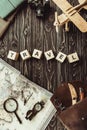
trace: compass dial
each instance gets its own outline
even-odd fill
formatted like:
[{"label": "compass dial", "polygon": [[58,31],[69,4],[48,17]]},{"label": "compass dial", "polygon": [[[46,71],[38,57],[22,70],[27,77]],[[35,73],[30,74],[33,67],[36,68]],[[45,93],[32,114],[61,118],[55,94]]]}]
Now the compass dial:
[{"label": "compass dial", "polygon": [[38,111],[40,111],[42,109],[42,105],[39,103],[38,102],[35,106],[35,110]]}]

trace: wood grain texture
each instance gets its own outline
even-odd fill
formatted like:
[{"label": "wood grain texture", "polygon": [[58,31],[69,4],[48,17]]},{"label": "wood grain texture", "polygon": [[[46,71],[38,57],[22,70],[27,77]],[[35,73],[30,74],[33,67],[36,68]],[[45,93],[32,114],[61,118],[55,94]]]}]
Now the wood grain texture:
[{"label": "wood grain texture", "polygon": [[[54,92],[57,86],[62,82],[70,81],[75,80],[80,80],[80,79],[84,81],[87,80],[87,33],[82,33],[71,23],[69,23],[70,28],[70,32],[65,32],[64,27],[60,27],[59,30],[58,34],[56,33],[55,28],[53,25],[54,19],[54,13],[50,13],[52,14],[45,20],[41,20],[37,19],[34,11],[30,9],[29,5],[24,5],[17,15],[16,16],[14,20],[0,41],[0,57],[2,58],[17,69],[21,71],[21,73],[34,82],[47,89],[52,92]],[[76,63],[71,64],[70,65],[66,59],[64,63],[62,63],[62,64],[55,60],[55,59],[48,61],[47,62],[44,56],[42,56],[41,60],[39,60],[32,58],[26,61],[22,61],[21,57],[17,62],[13,61],[7,59],[7,54],[9,50],[17,51],[18,52],[25,50],[26,49],[28,49],[31,55],[34,49],[38,49],[44,52],[50,50],[50,49],[54,51],[55,57],[59,51],[61,51],[67,55],[76,51],[80,57],[80,61]],[[55,116],[51,121],[49,125],[46,130],[65,130],[65,129],[59,121],[57,116],[55,114]],[[82,10],[81,13],[83,17],[87,19],[87,11]],[[59,13],[61,12],[58,7],[57,8],[53,2],[51,2],[51,4]],[[76,5],[78,3],[74,0],[69,0],[69,1],[72,5]]]}]

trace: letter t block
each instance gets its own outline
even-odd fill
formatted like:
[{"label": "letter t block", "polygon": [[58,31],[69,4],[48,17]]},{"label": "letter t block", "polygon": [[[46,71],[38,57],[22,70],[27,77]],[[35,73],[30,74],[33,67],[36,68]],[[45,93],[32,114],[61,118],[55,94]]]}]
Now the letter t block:
[{"label": "letter t block", "polygon": [[18,57],[19,57],[19,53],[9,50],[7,57],[7,58],[12,60],[17,61]]}]

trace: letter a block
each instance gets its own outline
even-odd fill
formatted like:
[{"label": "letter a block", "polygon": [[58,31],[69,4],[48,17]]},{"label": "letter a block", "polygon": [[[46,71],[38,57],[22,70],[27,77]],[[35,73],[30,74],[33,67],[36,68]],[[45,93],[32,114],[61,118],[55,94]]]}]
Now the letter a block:
[{"label": "letter a block", "polygon": [[18,57],[19,57],[19,53],[9,50],[9,52],[7,56],[7,58],[12,60],[17,61]]},{"label": "letter a block", "polygon": [[35,49],[34,50],[32,56],[33,57],[37,59],[40,59],[42,55],[42,51]]},{"label": "letter a block", "polygon": [[44,52],[44,54],[47,60],[50,60],[54,58],[55,57],[52,50],[48,50],[50,51]]},{"label": "letter a block", "polygon": [[21,52],[20,51],[20,55],[23,60],[27,60],[27,59],[31,58],[31,56],[27,49],[25,50]]},{"label": "letter a block", "polygon": [[73,53],[67,56],[69,63],[73,63],[74,62],[79,61],[79,58],[77,53],[75,53],[77,52]]},{"label": "letter a block", "polygon": [[59,52],[56,58],[56,60],[57,60],[62,63],[63,63],[67,56],[67,55],[61,52]]}]

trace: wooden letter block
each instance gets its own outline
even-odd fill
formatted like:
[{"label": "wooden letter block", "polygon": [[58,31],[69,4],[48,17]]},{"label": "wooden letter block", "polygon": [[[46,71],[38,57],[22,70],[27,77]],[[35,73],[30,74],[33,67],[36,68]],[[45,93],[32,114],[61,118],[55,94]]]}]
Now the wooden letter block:
[{"label": "wooden letter block", "polygon": [[21,58],[24,60],[26,60],[30,58],[31,56],[27,49],[21,52],[20,53]]},{"label": "wooden letter block", "polygon": [[62,63],[63,63],[67,56],[67,55],[61,52],[59,52],[56,58],[56,60],[57,60]]},{"label": "wooden letter block", "polygon": [[73,63],[74,62],[79,61],[79,58],[77,53],[75,53],[77,52],[73,53],[67,56],[69,63]]},{"label": "wooden letter block", "polygon": [[9,50],[9,52],[7,56],[7,58],[12,60],[17,61],[18,57],[19,57],[19,53]]},{"label": "wooden letter block", "polygon": [[50,60],[54,58],[55,57],[52,50],[48,50],[50,51],[44,52],[44,54],[47,60]]},{"label": "wooden letter block", "polygon": [[34,50],[32,56],[33,57],[37,59],[40,59],[42,55],[42,51],[35,49]]}]

